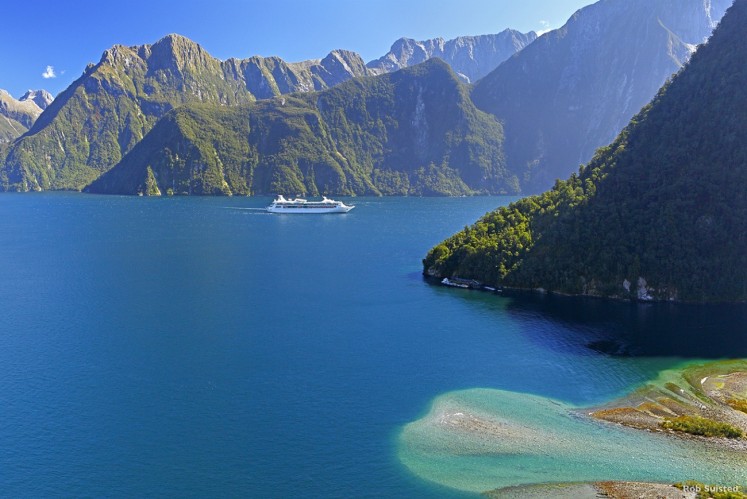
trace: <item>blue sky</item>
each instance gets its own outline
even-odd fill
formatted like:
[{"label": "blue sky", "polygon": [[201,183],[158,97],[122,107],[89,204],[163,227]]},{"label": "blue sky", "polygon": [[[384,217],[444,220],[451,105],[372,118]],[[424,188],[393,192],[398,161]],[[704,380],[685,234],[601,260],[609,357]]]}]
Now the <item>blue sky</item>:
[{"label": "blue sky", "polygon": [[560,27],[578,9],[595,0],[431,0],[427,1],[385,0],[354,1],[350,0],[247,0],[183,0],[179,2],[152,0],[125,0],[116,2],[83,0],[74,2],[40,0],[35,2],[6,1],[2,8],[3,26],[0,32],[0,86],[18,98],[27,88],[44,88],[56,95],[78,77],[89,62],[98,62],[103,51],[115,44],[134,45],[152,43],[168,33],[178,33],[193,39],[218,58],[278,55],[289,61],[320,58],[337,47],[359,52],[367,62],[386,53],[393,41],[402,36],[418,39],[496,33],[508,27],[526,31]]}]

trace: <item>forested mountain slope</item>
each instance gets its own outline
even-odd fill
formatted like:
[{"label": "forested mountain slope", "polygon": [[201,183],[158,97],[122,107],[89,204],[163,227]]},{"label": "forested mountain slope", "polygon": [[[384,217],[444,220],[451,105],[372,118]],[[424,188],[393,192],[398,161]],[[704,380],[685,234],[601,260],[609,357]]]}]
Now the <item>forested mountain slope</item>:
[{"label": "forested mountain slope", "polygon": [[391,74],[353,80],[319,93],[290,95],[233,108],[210,105],[188,106],[172,111],[114,168],[94,182],[87,190],[95,193],[156,194],[311,194],[350,195],[354,194],[457,195],[481,193],[514,193],[518,188],[517,179],[506,170],[502,152],[502,133],[500,125],[494,118],[477,110],[469,98],[468,91],[447,64],[437,58]]},{"label": "forested mountain slope", "polygon": [[153,44],[130,47],[117,45],[105,51],[99,63],[87,67],[82,76],[58,96],[35,123],[29,132],[11,145],[4,166],[0,167],[0,190],[27,191],[31,190],[68,189],[79,190],[120,161],[125,154],[134,147],[163,115],[175,107],[194,102],[231,106],[249,103],[255,100],[291,92],[320,90],[368,72],[360,56],[349,51],[333,51],[325,59],[295,63],[286,63],[278,58],[259,58],[218,60],[193,41],[178,35],[169,35]]},{"label": "forested mountain slope", "polygon": [[747,301],[747,98],[747,0],[735,0],[708,44],[699,49],[685,68],[629,124],[612,144],[597,151],[593,160],[577,174],[542,195],[530,197],[485,215],[481,220],[433,248],[424,260],[424,271],[431,275],[475,278],[488,283],[521,288],[540,288],[565,293],[627,298],[696,301]]}]

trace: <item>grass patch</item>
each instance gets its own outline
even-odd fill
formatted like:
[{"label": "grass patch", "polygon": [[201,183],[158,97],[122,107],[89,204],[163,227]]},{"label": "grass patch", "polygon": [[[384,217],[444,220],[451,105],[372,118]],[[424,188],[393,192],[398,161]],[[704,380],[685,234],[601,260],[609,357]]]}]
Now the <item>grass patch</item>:
[{"label": "grass patch", "polygon": [[673,419],[668,419],[661,423],[665,429],[709,437],[741,438],[744,434],[741,430],[729,424],[716,421],[696,416],[680,416]]},{"label": "grass patch", "polygon": [[727,404],[734,409],[742,412],[747,413],[747,400],[741,399],[731,399],[727,401]]}]

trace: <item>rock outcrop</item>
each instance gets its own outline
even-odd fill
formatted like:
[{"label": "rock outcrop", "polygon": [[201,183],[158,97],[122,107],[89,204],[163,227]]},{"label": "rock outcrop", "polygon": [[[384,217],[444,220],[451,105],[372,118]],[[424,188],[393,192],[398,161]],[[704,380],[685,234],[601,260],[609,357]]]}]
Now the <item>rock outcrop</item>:
[{"label": "rock outcrop", "polygon": [[537,36],[535,32],[523,33],[511,29],[507,29],[499,33],[475,36],[464,36],[449,40],[438,38],[422,41],[402,37],[394,43],[387,54],[367,64],[368,68],[378,73],[391,72],[423,62],[434,57],[444,60],[465,82],[474,82],[491,72],[503,62],[535,40]]}]

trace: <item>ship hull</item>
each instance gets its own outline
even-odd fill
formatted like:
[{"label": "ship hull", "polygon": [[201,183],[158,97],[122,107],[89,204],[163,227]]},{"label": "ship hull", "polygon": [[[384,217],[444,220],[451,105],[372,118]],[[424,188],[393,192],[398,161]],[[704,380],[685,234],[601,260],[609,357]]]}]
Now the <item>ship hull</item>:
[{"label": "ship hull", "polygon": [[337,213],[347,213],[355,207],[353,206],[337,206],[328,208],[324,207],[317,208],[287,207],[280,206],[276,207],[271,206],[266,208],[269,213],[290,214],[314,214]]}]

